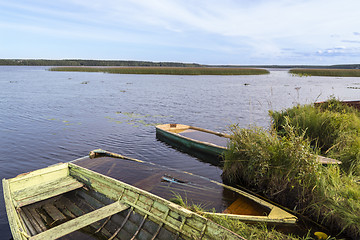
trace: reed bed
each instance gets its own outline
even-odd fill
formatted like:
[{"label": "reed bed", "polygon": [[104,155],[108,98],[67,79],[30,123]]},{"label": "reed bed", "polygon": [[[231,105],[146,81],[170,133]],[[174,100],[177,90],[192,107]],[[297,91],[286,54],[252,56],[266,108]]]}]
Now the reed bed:
[{"label": "reed bed", "polygon": [[311,142],[304,134],[299,134],[295,126],[286,121],[282,128],[284,136],[280,137],[275,129],[267,130],[260,128],[243,129],[235,125],[231,126],[232,136],[228,151],[225,155],[223,178],[227,182],[234,185],[238,184],[248,187],[270,199],[295,211],[300,214],[307,216],[338,233],[342,232],[353,239],[360,239],[360,184],[356,183],[353,175],[343,173],[338,165],[324,167],[317,162]]},{"label": "reed bed", "polygon": [[286,122],[295,127],[297,134],[302,134],[311,141],[311,145],[314,149],[318,149],[321,154],[342,161],[341,167],[343,171],[360,176],[360,112],[355,108],[343,104],[339,101],[335,99],[331,99],[321,104],[313,105],[296,106],[279,112],[270,112],[274,127],[281,136],[287,136],[283,129]]},{"label": "reed bed", "polygon": [[55,67],[48,70],[53,71],[60,71],[83,72],[100,72],[118,74],[147,74],[170,75],[254,75],[269,74],[269,71],[264,69],[248,68],[244,68],[206,67],[112,67],[108,68],[102,67]]},{"label": "reed bed", "polygon": [[293,74],[301,76],[322,76],[341,77],[360,77],[360,69],[292,69],[288,71],[292,74]]}]

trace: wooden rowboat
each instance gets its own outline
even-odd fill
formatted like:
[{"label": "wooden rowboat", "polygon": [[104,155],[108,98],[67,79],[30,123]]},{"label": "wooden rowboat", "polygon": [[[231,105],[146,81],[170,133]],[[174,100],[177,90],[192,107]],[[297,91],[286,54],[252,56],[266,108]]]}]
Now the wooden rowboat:
[{"label": "wooden rowboat", "polygon": [[[161,125],[156,125],[156,133],[158,138],[174,146],[179,147],[188,151],[192,154],[197,155],[195,151],[199,151],[214,157],[220,157],[224,154],[227,149],[227,145],[230,140],[230,135],[224,133],[216,132],[209,130],[187,125],[179,124],[165,124]],[[323,165],[334,164],[341,164],[341,161],[317,155],[317,161]],[[220,165],[217,162],[216,165]]]},{"label": "wooden rowboat", "polygon": [[[72,163],[60,163],[46,168],[23,174],[11,179],[3,179],[4,196],[8,218],[14,240],[37,239],[128,239],[245,239],[240,236],[191,211],[148,192],[115,179],[95,172]],[[87,156],[78,160],[90,159]]]},{"label": "wooden rowboat", "polygon": [[199,151],[206,154],[210,155],[214,157],[218,157],[223,155],[227,148],[227,144],[230,138],[230,135],[201,128],[180,124],[163,124],[156,126],[156,132],[157,138],[177,147],[182,147],[191,152],[195,152]]}]

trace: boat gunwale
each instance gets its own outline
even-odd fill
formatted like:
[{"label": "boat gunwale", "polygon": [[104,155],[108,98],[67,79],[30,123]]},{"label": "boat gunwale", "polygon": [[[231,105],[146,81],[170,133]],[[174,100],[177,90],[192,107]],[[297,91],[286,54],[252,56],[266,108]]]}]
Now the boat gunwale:
[{"label": "boat gunwale", "polygon": [[14,205],[10,188],[8,179],[3,178],[2,181],[4,198],[6,211],[10,229],[13,237],[15,239],[27,239],[30,237],[27,231],[25,225],[18,214]]}]

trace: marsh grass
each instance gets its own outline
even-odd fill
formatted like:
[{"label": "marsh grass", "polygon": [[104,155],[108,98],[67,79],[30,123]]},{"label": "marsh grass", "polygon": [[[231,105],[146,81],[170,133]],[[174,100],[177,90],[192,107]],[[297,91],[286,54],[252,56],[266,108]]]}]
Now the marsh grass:
[{"label": "marsh grass", "polygon": [[226,228],[238,234],[248,240],[266,240],[270,239],[277,240],[307,240],[314,239],[310,235],[303,237],[299,237],[291,235],[286,235],[278,231],[273,228],[261,223],[257,224],[249,224],[223,216],[210,215],[205,213],[205,209],[199,205],[190,204],[187,199],[182,198],[180,194],[174,193],[174,198],[169,200],[179,205],[197,213],[205,217]]},{"label": "marsh grass", "polygon": [[360,69],[292,69],[288,71],[292,74],[293,74],[301,76],[322,76],[341,77],[360,77]]},{"label": "marsh grass", "polygon": [[254,75],[269,74],[269,71],[264,69],[248,68],[229,68],[221,67],[109,67],[55,67],[48,70],[53,71],[60,71],[83,72],[100,72],[118,74],[143,74],[176,75]]},{"label": "marsh grass", "polygon": [[225,155],[223,178],[230,183],[241,183],[242,185],[249,186],[257,190],[261,189],[261,192],[266,196],[281,203],[285,202],[289,205],[303,209],[311,199],[311,194],[308,192],[304,192],[304,186],[311,185],[314,179],[307,173],[316,171],[320,166],[316,162],[316,158],[313,154],[308,141],[301,136],[297,136],[294,130],[289,126],[285,129],[289,135],[279,138],[276,132],[272,130],[270,131],[260,128],[243,129],[236,126],[231,126],[232,137],[227,151]]},{"label": "marsh grass", "polygon": [[[249,225],[251,224],[246,224],[240,221],[228,218],[224,216],[213,216],[215,215],[209,216],[209,215],[205,217],[207,217],[218,224],[238,234],[248,240],[266,240],[270,239],[275,240],[304,240],[317,239],[310,236],[310,232],[307,236],[302,237],[289,234],[287,235],[278,231],[274,228],[268,226],[264,224],[257,224]],[[335,238],[329,238],[330,240]]]},{"label": "marsh grass", "polygon": [[232,126],[232,138],[225,159],[223,176],[224,180],[232,184],[238,184],[255,189],[264,196],[301,214],[308,216],[338,233],[343,232],[354,239],[360,239],[360,185],[356,183],[354,177],[343,173],[337,165],[325,167],[315,161],[312,148],[304,133],[298,134],[295,127],[286,122],[283,128],[283,136],[279,137],[275,130],[267,130],[259,128],[242,129],[237,126]]},{"label": "marsh grass", "polygon": [[272,118],[273,126],[280,136],[286,136],[284,129],[287,121],[292,127],[293,125],[297,135],[303,134],[311,142],[312,148],[317,149],[324,155],[342,161],[341,168],[348,173],[360,175],[360,112],[354,108],[343,104],[335,98],[316,106],[312,105],[297,106],[278,112],[269,111]]}]

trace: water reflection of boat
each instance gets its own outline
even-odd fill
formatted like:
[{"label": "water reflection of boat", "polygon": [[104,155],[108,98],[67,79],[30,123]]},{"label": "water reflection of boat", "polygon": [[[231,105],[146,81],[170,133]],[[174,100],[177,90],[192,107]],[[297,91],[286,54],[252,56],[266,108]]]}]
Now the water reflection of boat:
[{"label": "water reflection of boat", "polygon": [[180,124],[163,124],[156,126],[156,132],[157,138],[170,144],[174,146],[188,151],[192,154],[196,154],[196,152],[200,152],[214,157],[218,157],[222,155],[226,150],[230,135],[201,128]]},{"label": "water reflection of boat", "polygon": [[[240,236],[195,213],[157,196],[128,184],[82,167],[90,158],[84,157],[72,163],[62,163],[21,175],[11,179],[3,180],[4,195],[10,227],[15,240],[22,239],[105,239],[223,239],[245,239]],[[111,159],[112,165],[118,162],[113,158],[105,157],[86,163],[94,166],[100,163],[109,163]]]}]

